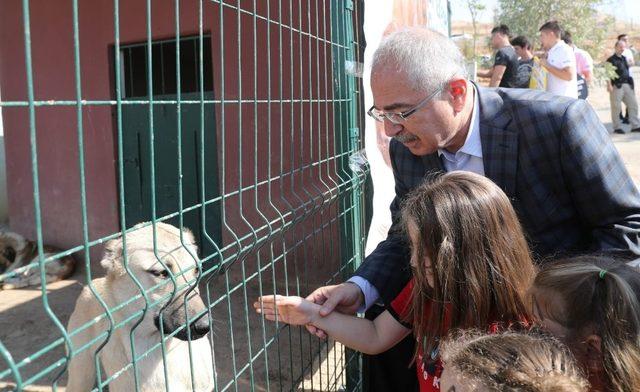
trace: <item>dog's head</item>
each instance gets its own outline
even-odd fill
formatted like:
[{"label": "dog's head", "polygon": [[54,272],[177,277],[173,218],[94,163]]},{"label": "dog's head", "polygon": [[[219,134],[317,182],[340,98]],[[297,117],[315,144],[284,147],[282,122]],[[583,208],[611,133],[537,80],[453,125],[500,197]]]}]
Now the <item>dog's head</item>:
[{"label": "dog's head", "polygon": [[[205,335],[209,330],[209,324],[205,306],[200,296],[197,288],[190,290],[195,284],[198,271],[196,262],[198,253],[193,234],[187,229],[181,230],[166,223],[156,223],[154,252],[154,230],[152,224],[142,223],[135,226],[133,231],[126,234],[126,245],[128,262],[126,268],[123,253],[125,241],[120,238],[107,242],[105,249],[105,254],[101,263],[107,271],[107,279],[118,282],[118,286],[125,284],[135,288],[132,292],[139,293],[132,278],[134,276],[146,290],[151,305],[155,304],[148,313],[154,317],[145,322],[152,322],[158,330],[162,327],[165,334],[170,334],[186,325],[188,316],[191,339],[197,339]],[[188,328],[183,328],[174,336],[182,340],[188,340]],[[172,300],[170,296],[175,288],[176,292]],[[176,282],[175,287],[171,279],[172,275]]]},{"label": "dog's head", "polygon": [[10,269],[15,261],[18,251],[25,247],[25,239],[21,236],[15,233],[9,232],[0,232],[0,273],[3,273]]},{"label": "dog's head", "polygon": [[9,246],[5,246],[0,248],[0,274],[6,272],[11,266],[15,260],[15,249]]}]

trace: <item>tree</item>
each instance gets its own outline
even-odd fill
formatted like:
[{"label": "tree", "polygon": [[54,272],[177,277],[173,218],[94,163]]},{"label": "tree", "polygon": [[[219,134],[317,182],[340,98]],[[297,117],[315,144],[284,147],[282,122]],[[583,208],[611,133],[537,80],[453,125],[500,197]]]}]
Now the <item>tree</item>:
[{"label": "tree", "polygon": [[476,52],[477,30],[478,13],[485,9],[485,5],[481,4],[481,0],[466,0],[471,16],[472,20],[473,34],[473,58],[476,59]]},{"label": "tree", "polygon": [[536,38],[539,27],[547,21],[555,19],[559,22],[562,28],[571,32],[575,44],[591,53],[593,57],[597,57],[603,50],[606,37],[615,21],[612,17],[603,16],[595,8],[606,0],[538,0],[534,1],[528,0],[498,0],[498,11],[496,15],[496,24],[503,23],[509,26],[514,35],[526,35],[535,47],[540,46]]}]

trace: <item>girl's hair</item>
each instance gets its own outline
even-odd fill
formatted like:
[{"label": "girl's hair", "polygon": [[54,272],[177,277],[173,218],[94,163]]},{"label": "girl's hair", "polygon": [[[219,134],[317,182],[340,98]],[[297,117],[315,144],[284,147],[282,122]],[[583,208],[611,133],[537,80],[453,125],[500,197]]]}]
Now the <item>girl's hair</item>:
[{"label": "girl's hair", "polygon": [[601,255],[577,257],[560,261],[547,267],[538,274],[531,290],[532,300],[545,317],[555,321],[568,330],[566,342],[571,348],[590,334],[600,336],[604,370],[613,389],[617,391],[640,391],[640,272],[620,261]]},{"label": "girl's hair", "polygon": [[[404,202],[401,217],[410,237],[412,228],[417,232],[412,240],[412,264],[414,268],[414,284],[411,304],[406,320],[412,323],[414,335],[419,343],[414,359],[421,348],[426,355],[436,348],[440,336],[444,336],[449,328],[488,328],[492,322],[512,322],[528,318],[530,314],[525,295],[536,273],[521,226],[508,198],[498,186],[485,177],[468,172],[451,172],[430,180],[412,191]],[[433,288],[428,285],[427,274],[433,275]],[[423,267],[426,259],[430,262],[431,269]]]},{"label": "girl's hair", "polygon": [[477,388],[481,386],[493,391],[546,392],[573,392],[586,391],[589,385],[569,350],[561,343],[551,336],[535,331],[520,333],[509,331],[497,334],[488,334],[475,331],[464,331],[451,335],[441,346],[441,357],[447,370],[455,369],[463,377],[465,382]]}]

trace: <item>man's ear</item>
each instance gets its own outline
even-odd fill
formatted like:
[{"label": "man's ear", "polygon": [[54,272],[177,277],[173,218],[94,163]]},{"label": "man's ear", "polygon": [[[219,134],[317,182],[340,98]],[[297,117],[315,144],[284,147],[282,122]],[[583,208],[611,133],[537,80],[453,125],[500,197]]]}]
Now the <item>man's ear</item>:
[{"label": "man's ear", "polygon": [[464,79],[463,78],[451,80],[448,84],[448,93],[450,97],[454,111],[457,113],[461,112],[465,106],[466,98],[467,100],[468,82]]}]

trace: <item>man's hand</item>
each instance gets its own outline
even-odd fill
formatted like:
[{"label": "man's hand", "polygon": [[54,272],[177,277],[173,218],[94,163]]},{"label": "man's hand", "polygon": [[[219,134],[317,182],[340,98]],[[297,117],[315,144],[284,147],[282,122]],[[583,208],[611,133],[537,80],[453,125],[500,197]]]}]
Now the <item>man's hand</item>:
[{"label": "man's hand", "polygon": [[[361,290],[356,284],[350,282],[346,282],[339,285],[325,286],[317,289],[305,298],[307,300],[322,306],[319,313],[322,318],[335,310],[341,313],[350,314],[354,314],[364,303],[364,296]],[[311,325],[306,325],[307,330],[320,338],[327,338],[325,332]]]}]

